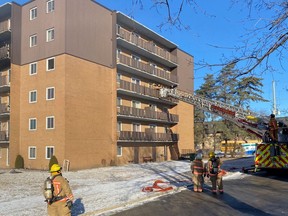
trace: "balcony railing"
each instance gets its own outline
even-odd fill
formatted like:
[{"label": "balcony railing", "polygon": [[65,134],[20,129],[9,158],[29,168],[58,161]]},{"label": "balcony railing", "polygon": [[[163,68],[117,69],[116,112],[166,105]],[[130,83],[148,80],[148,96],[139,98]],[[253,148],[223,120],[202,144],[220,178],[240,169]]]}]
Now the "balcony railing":
[{"label": "balcony railing", "polygon": [[159,112],[155,111],[148,107],[145,109],[141,109],[132,107],[124,106],[120,106],[118,110],[118,115],[123,115],[127,116],[140,118],[147,119],[151,119],[163,121],[173,123],[177,123],[179,120],[179,116],[174,114],[172,114],[165,112]]},{"label": "balcony railing", "polygon": [[119,54],[118,57],[119,57],[117,62],[125,65],[136,69],[147,74],[151,74],[150,75],[159,77],[176,83],[178,80],[177,81],[177,76],[170,73],[166,71],[155,67],[147,63],[140,62],[139,60],[132,59],[131,57],[123,55],[124,54]]},{"label": "balcony railing", "polygon": [[0,141],[9,141],[9,138],[8,131],[0,131]]},{"label": "balcony railing", "polygon": [[176,55],[171,54],[169,51],[156,45],[153,41],[147,41],[141,38],[137,35],[130,32],[120,26],[117,26],[117,35],[124,39],[125,40],[136,45],[137,46],[142,48],[154,54],[163,58],[176,64],[177,64],[177,59]]},{"label": "balcony railing", "polygon": [[[153,97],[159,99],[160,97],[160,95],[159,90],[143,86],[126,81],[122,80],[120,80],[120,84],[117,85],[119,85],[118,88],[123,89],[128,91],[133,92],[140,95],[145,95],[151,97]],[[178,103],[179,100],[177,99],[171,98],[167,98],[168,101],[174,103]]]},{"label": "balcony railing", "polygon": [[3,59],[10,58],[10,52],[9,45],[4,45],[6,46],[0,47],[0,59]]},{"label": "balcony railing", "polygon": [[10,25],[10,20],[11,19],[0,22],[0,35],[2,32],[9,31],[10,31],[11,26]]},{"label": "balcony railing", "polygon": [[143,132],[125,131],[120,131],[118,135],[118,141],[128,141],[126,142],[132,141],[151,142],[151,141],[156,142],[178,142],[179,138],[179,136],[178,134],[160,133],[149,133]]}]

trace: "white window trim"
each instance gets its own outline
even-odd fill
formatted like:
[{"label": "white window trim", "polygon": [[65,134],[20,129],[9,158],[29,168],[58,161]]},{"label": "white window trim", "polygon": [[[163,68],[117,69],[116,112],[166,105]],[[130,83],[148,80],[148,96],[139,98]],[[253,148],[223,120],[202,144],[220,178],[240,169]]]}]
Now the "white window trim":
[{"label": "white window trim", "polygon": [[[37,118],[29,118],[29,131],[36,131],[37,129]],[[35,120],[36,125],[34,126],[36,126],[35,129],[31,129],[31,121],[34,120]]]},{"label": "white window trim", "polygon": [[[53,116],[47,116],[46,119],[46,130],[51,130],[55,129],[55,117]],[[49,118],[53,118],[53,128],[48,128],[48,119],[51,119]]]},{"label": "white window trim", "polygon": [[[132,100],[131,103],[131,107],[134,108],[141,109],[141,102],[136,100]],[[136,104],[136,107],[133,106],[133,104]]]},{"label": "white window trim", "polygon": [[[37,90],[31,90],[33,91],[29,91],[29,103],[36,103],[37,101]],[[32,93],[35,92],[36,94],[36,100],[35,101],[31,101],[31,93]]]},{"label": "white window trim", "polygon": [[[36,146],[29,146],[28,149],[28,159],[34,160],[37,159],[37,150]],[[30,152],[30,151],[33,147],[35,150],[35,157],[31,157]]]},{"label": "white window trim", "polygon": [[[55,57],[50,58],[46,59],[46,71],[51,71],[55,70],[56,66],[56,62],[55,64],[56,60],[55,62]],[[48,69],[48,64],[49,60],[52,60],[50,59],[54,59],[54,68],[52,69]]]},{"label": "white window trim", "polygon": [[[32,8],[31,8],[29,12],[29,16],[30,20],[33,20],[37,18],[37,7],[36,6]],[[35,10],[36,10],[36,15],[33,19],[32,14],[33,14],[32,11]]]},{"label": "white window trim", "polygon": [[[37,46],[37,34],[34,34],[30,36],[29,39],[29,43],[30,47],[34,47]],[[34,38],[36,38],[36,42],[34,46],[32,43],[32,38],[36,37]]]},{"label": "white window trim", "polygon": [[[142,130],[141,126],[142,126],[140,123],[132,122],[132,125],[131,123],[132,130],[130,131],[135,132],[141,132]],[[134,131],[133,129],[133,125],[139,125],[139,131]]]},{"label": "white window trim", "polygon": [[[29,75],[30,75],[33,76],[31,75],[36,75],[38,70],[38,63],[36,62],[32,62],[34,63],[30,63],[29,68]],[[31,73],[32,71],[32,65],[36,65],[36,72],[35,73]]]},{"label": "white window trim", "polygon": [[[139,85],[141,85],[141,80],[137,78],[133,77],[131,77],[131,83]],[[139,81],[139,84],[136,82]]]},{"label": "white window trim", "polygon": [[52,153],[51,158],[54,154],[55,156],[55,147],[53,146],[46,146],[45,151],[45,159],[52,159],[47,157],[48,149],[48,148],[52,148],[53,150],[53,155]]},{"label": "white window trim", "polygon": [[[51,100],[55,100],[55,87],[47,87],[46,90],[46,100],[49,100],[47,101]],[[53,98],[48,98],[48,91],[49,89],[53,89]]]},{"label": "white window trim", "polygon": [[[49,28],[51,29],[47,29],[46,32],[46,42],[50,42],[54,40],[55,38],[55,32],[54,28]],[[53,38],[49,39],[49,32],[52,32],[53,30]]]},{"label": "white window trim", "polygon": [[[48,0],[46,3],[46,13],[50,13],[54,11],[55,9],[55,1],[53,0]],[[49,2],[53,2],[54,6],[54,9],[50,11],[47,10],[49,9],[48,6]]]}]

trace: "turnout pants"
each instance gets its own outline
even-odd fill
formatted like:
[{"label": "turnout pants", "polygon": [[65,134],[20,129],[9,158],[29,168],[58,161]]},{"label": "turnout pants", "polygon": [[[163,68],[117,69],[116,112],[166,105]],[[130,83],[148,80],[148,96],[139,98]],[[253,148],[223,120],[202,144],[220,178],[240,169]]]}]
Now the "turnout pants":
[{"label": "turnout pants", "polygon": [[192,178],[193,184],[193,188],[195,192],[201,192],[203,191],[203,187],[204,181],[203,175],[199,175],[193,174]]},{"label": "turnout pants", "polygon": [[210,174],[210,178],[212,185],[212,192],[217,192],[217,186],[219,191],[219,192],[223,192],[223,187],[222,176],[220,176],[216,174],[216,175],[211,176]]},{"label": "turnout pants", "polygon": [[47,212],[48,210],[48,215],[51,216],[71,216],[71,210],[66,206],[66,202],[64,201],[58,201],[56,202],[55,202],[50,205],[48,203]]}]

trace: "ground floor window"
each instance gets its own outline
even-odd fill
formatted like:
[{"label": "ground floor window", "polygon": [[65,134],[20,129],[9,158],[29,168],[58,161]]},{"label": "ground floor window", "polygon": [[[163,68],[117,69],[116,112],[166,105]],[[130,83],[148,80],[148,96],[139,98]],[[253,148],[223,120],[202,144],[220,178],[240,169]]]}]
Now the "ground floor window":
[{"label": "ground floor window", "polygon": [[29,146],[28,153],[29,154],[28,157],[30,159],[36,159],[36,147],[34,146]]},{"label": "ground floor window", "polygon": [[51,159],[51,158],[54,154],[54,147],[52,146],[47,146],[46,149],[46,159]]},{"label": "ground floor window", "polygon": [[122,156],[122,146],[117,146],[117,156]]}]

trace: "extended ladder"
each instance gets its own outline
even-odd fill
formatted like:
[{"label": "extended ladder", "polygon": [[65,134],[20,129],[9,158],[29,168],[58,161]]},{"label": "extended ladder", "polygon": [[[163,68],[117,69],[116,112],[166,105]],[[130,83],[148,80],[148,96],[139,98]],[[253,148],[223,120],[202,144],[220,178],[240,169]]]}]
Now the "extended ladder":
[{"label": "extended ladder", "polygon": [[211,100],[201,97],[176,89],[172,89],[162,88],[160,91],[160,98],[172,97],[184,102],[191,104],[202,110],[215,114],[224,118],[234,123],[248,132],[252,133],[262,139],[264,138],[264,134],[266,133],[269,120],[267,117],[259,116],[255,113],[245,110],[239,107],[233,106],[219,101]]}]

